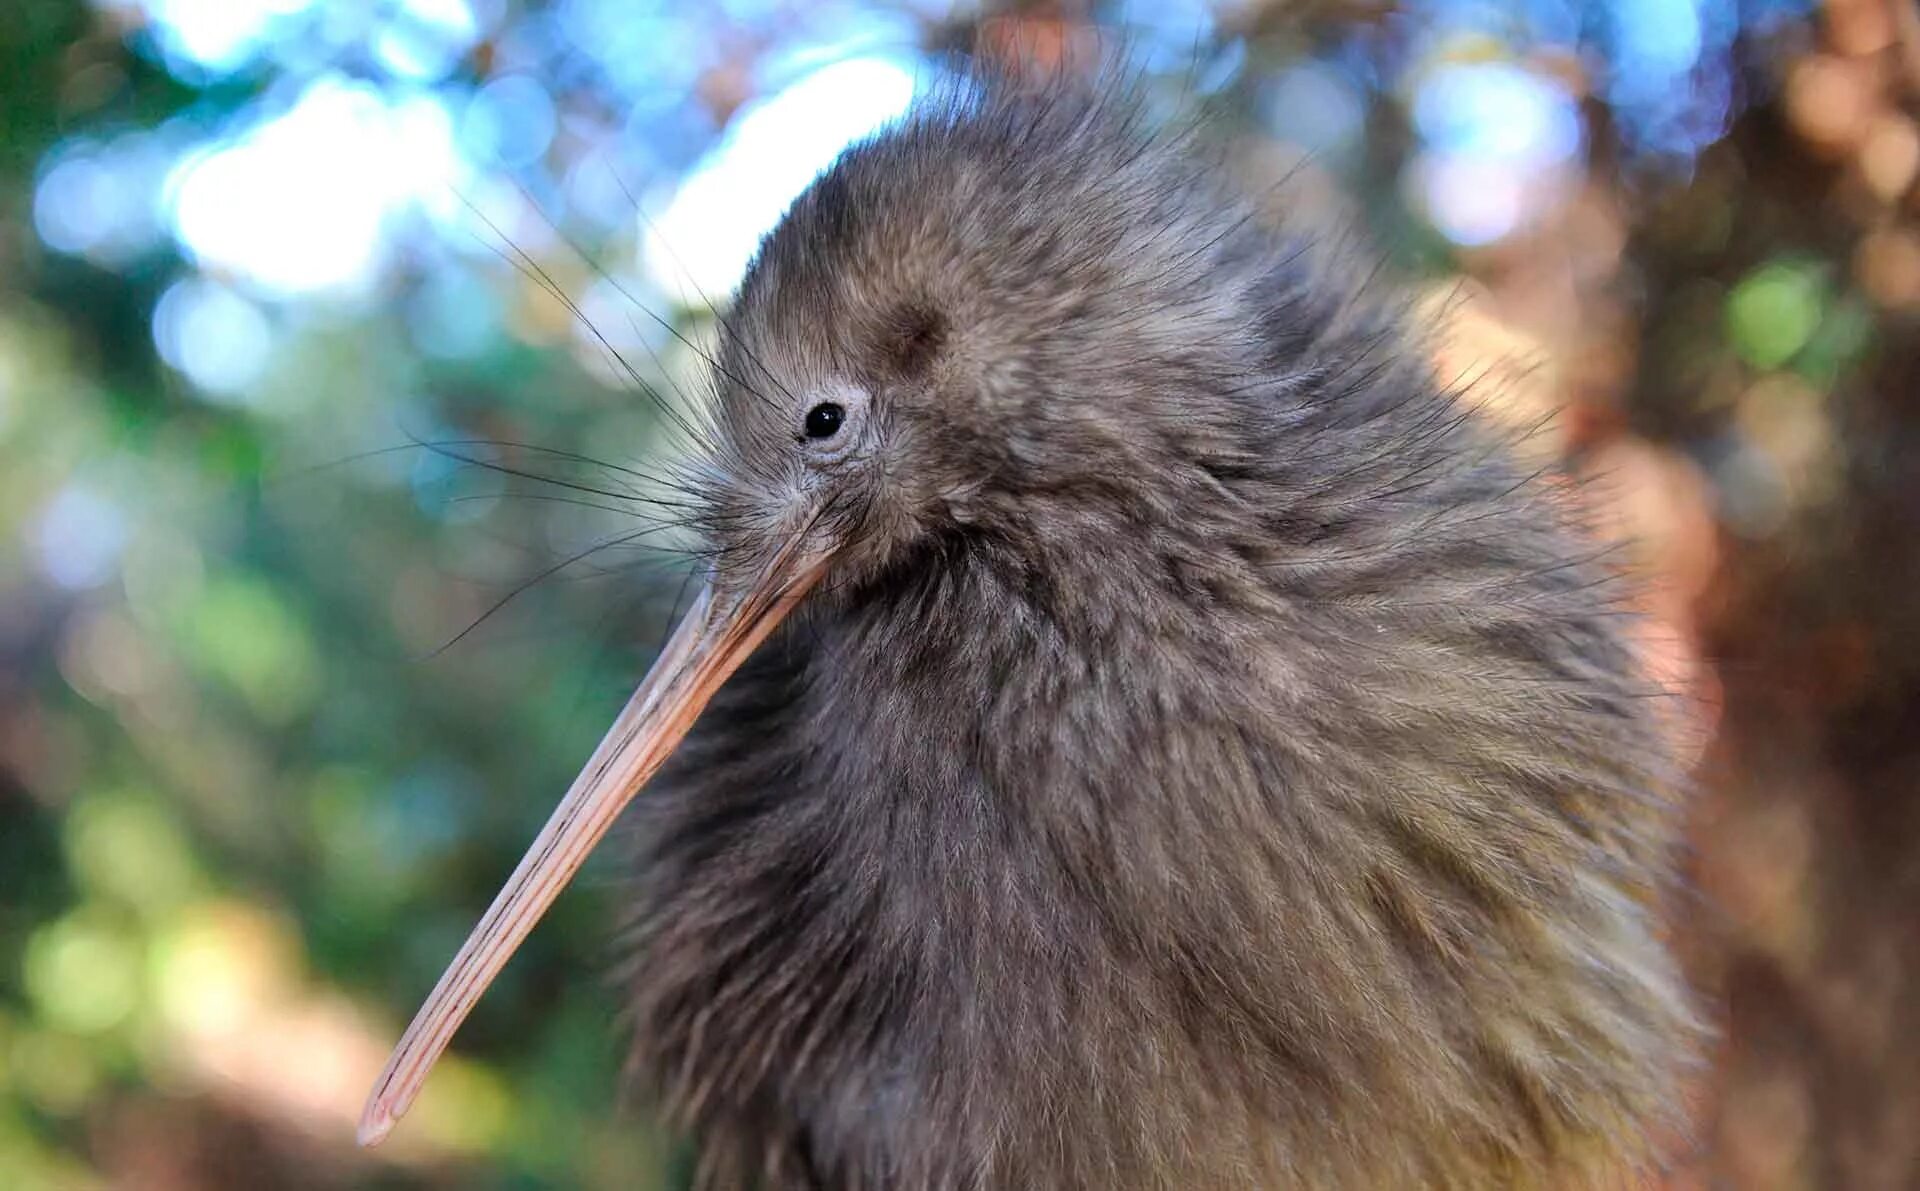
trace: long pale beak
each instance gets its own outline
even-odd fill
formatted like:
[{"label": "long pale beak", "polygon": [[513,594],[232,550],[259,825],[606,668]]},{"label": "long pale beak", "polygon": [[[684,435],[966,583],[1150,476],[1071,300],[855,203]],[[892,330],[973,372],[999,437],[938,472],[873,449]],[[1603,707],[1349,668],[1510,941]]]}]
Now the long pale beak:
[{"label": "long pale beak", "polygon": [[818,580],[825,563],[793,546],[782,552],[748,590],[732,595],[703,591],[524,857],[413,1019],[372,1090],[358,1126],[358,1142],[364,1146],[378,1145],[412,1104],[431,1069],[470,1010],[625,807],[678,745],[710,698]]}]

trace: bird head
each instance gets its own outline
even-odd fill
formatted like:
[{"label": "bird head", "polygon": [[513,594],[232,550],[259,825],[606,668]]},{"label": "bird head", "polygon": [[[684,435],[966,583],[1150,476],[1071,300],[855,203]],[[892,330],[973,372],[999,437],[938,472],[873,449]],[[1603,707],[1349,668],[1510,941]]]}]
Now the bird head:
[{"label": "bird head", "polygon": [[1073,536],[1084,559],[1150,525],[1176,525],[1218,491],[1217,464],[1236,448],[1236,380],[1271,366],[1272,330],[1247,321],[1274,318],[1273,271],[1252,268],[1243,237],[1262,235],[1245,207],[1217,193],[1189,156],[1159,152],[1142,118],[1120,98],[1088,100],[1061,92],[1019,98],[978,92],[925,106],[900,126],[850,150],[800,197],[761,248],[727,317],[713,364],[714,401],[687,469],[709,563],[705,586],[619,718],[413,1022],[375,1088],[360,1128],[363,1143],[378,1142],[408,1105],[461,1020],[623,808],[665,761],[728,676],[805,600],[844,600],[965,534],[1043,551],[1045,534]]},{"label": "bird head", "polygon": [[1106,528],[1176,520],[1181,506],[1206,497],[1207,466],[1231,451],[1246,398],[1232,392],[1274,343],[1255,322],[1274,313],[1246,239],[1270,235],[1243,205],[1216,190],[1187,156],[1160,152],[1141,115],[1119,96],[1090,102],[1069,92],[1031,97],[973,96],[926,107],[901,126],[852,149],[799,198],[763,246],[743,284],[714,366],[718,402],[702,475],[716,585],[772,592],[830,573],[826,591],[853,592],[931,545],[965,534],[1023,543],[1042,525],[1071,525],[1084,539]]}]

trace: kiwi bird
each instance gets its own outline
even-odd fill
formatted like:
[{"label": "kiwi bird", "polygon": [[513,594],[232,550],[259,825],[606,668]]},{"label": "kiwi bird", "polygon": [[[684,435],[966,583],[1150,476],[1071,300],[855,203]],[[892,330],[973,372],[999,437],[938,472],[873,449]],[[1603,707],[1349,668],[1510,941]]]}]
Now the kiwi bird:
[{"label": "kiwi bird", "polygon": [[1432,371],[1416,327],[1230,184],[1209,155],[1160,129],[1122,88],[977,82],[849,150],[794,203],[745,276],[715,355],[711,433],[698,465],[705,587],[607,737],[410,1029],[369,1101],[362,1140],[384,1137],[486,983],[624,807],[637,844],[629,976],[635,1075],[697,1145],[704,1186],[788,1189],[1579,1187],[1616,1184],[1656,1167],[1695,1032],[1687,996],[1658,928],[1672,873],[1675,745],[1625,638],[1618,583],[1580,530],[1561,482],[1533,472]]}]

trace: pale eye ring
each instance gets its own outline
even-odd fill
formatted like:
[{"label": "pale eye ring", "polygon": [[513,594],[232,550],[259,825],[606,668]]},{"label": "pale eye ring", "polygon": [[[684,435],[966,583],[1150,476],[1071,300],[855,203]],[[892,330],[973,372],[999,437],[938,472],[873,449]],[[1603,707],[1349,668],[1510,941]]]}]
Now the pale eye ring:
[{"label": "pale eye ring", "polygon": [[818,440],[830,439],[836,435],[844,424],[846,411],[839,403],[829,401],[817,404],[805,415],[804,430],[808,438]]}]

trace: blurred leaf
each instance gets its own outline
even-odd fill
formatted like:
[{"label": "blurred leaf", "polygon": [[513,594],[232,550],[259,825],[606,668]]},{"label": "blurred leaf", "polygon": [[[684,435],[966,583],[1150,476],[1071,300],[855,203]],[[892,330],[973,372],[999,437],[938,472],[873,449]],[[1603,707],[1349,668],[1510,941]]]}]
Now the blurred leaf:
[{"label": "blurred leaf", "polygon": [[239,692],[258,715],[272,723],[285,723],[312,706],[321,676],[319,659],[304,623],[270,583],[252,576],[229,574],[211,578],[189,616],[186,634],[191,656]]},{"label": "blurred leaf", "polygon": [[169,913],[190,896],[197,879],[191,845],[173,811],[145,791],[116,790],[92,792],[77,799],[65,822],[63,834],[69,863],[82,888],[95,895],[112,899],[148,918]]},{"label": "blurred leaf", "polygon": [[84,905],[36,930],[27,942],[25,953],[25,984],[40,1019],[59,1029],[86,1034],[100,1034],[122,1024],[135,1009],[141,996],[143,962],[140,943],[124,925],[99,907]]},{"label": "blurred leaf", "polygon": [[1773,262],[1761,267],[1742,280],[1729,294],[1726,317],[1727,332],[1738,355],[1754,368],[1768,370],[1780,367],[1793,358],[1810,340],[1819,326],[1827,297],[1827,288],[1820,269],[1812,264]]}]

